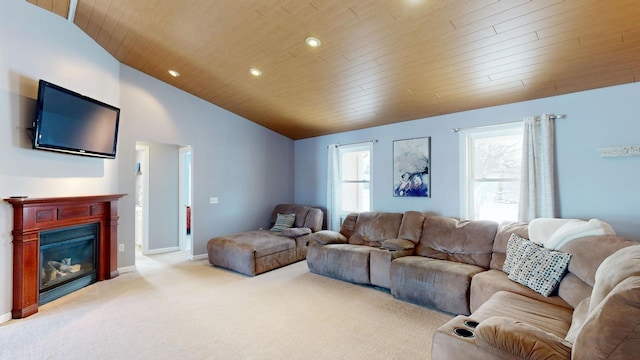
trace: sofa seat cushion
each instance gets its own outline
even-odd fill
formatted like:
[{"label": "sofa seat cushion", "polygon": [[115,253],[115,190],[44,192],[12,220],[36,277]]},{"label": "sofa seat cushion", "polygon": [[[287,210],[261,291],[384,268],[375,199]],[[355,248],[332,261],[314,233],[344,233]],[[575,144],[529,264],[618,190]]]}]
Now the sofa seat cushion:
[{"label": "sofa seat cushion", "polygon": [[327,276],[354,283],[370,285],[370,255],[371,251],[380,250],[369,246],[346,244],[334,244],[322,245],[314,243],[309,246],[307,254],[307,263],[310,271],[314,273]]},{"label": "sofa seat cushion", "polygon": [[545,332],[547,332],[564,339],[571,325],[573,310],[569,308],[548,303],[522,295],[505,291],[500,291],[496,293],[469,317],[473,320],[479,322],[495,316],[509,318],[513,320],[531,325]]},{"label": "sofa seat cushion", "polygon": [[209,262],[213,265],[233,270],[248,275],[252,276],[257,274],[256,267],[256,260],[264,257],[282,253],[285,261],[294,262],[296,251],[296,243],[294,239],[281,236],[268,230],[257,230],[243,233],[217,237],[211,239],[207,244]]},{"label": "sofa seat cushion", "polygon": [[474,276],[471,282],[470,299],[470,311],[475,312],[481,305],[487,301],[497,292],[503,290],[529,297],[530,298],[566,308],[572,308],[572,306],[559,296],[554,295],[546,297],[525,286],[513,281],[509,279],[507,274],[499,270],[489,270]]},{"label": "sofa seat cushion", "polygon": [[390,278],[392,295],[397,298],[450,313],[457,314],[469,314],[469,289],[472,277],[486,270],[482,267],[458,262],[430,258],[419,256],[405,256],[392,261]]}]

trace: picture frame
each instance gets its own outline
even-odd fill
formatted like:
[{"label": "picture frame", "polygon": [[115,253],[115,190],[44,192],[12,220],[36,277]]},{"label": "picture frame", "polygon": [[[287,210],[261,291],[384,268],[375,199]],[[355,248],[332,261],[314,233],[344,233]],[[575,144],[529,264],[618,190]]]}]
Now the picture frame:
[{"label": "picture frame", "polygon": [[420,137],[393,141],[393,197],[431,197],[430,165],[430,137]]}]

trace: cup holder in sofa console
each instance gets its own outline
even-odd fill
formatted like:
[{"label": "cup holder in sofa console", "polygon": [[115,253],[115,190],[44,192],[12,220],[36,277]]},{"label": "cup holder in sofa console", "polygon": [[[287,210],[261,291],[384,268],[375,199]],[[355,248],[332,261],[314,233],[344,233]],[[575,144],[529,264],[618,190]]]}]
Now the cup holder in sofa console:
[{"label": "cup holder in sofa console", "polygon": [[471,320],[465,320],[463,324],[470,328],[476,328],[479,324],[478,322]]},{"label": "cup holder in sofa console", "polygon": [[467,329],[461,328],[454,328],[453,331],[455,335],[465,338],[469,338],[474,337],[474,333],[471,331]]}]

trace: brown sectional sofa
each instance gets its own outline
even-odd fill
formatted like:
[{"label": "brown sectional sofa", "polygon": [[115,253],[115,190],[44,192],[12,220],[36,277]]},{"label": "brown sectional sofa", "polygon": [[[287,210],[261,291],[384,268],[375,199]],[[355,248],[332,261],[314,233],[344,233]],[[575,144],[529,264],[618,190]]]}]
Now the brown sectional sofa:
[{"label": "brown sectional sofa", "polygon": [[253,276],[305,259],[307,254],[307,248],[311,234],[322,229],[323,219],[323,210],[303,205],[287,204],[279,204],[273,209],[270,221],[270,228],[274,226],[278,214],[295,214],[295,221],[293,227],[282,232],[275,232],[268,230],[258,230],[212,238],[207,242],[208,257],[210,264],[235,271],[246,275]]},{"label": "brown sectional sofa", "polygon": [[311,272],[361,284],[387,288],[394,297],[457,315],[433,335],[432,359],[540,359],[563,358],[584,359],[631,358],[640,352],[640,245],[635,241],[612,235],[583,237],[569,242],[558,250],[572,255],[568,267],[557,288],[550,296],[544,296],[525,286],[511,280],[503,270],[508,241],[512,233],[528,239],[528,223],[496,223],[488,221],[466,221],[414,212],[400,213],[370,213],[350,214],[344,221],[340,232],[320,231],[312,235],[306,260]]}]

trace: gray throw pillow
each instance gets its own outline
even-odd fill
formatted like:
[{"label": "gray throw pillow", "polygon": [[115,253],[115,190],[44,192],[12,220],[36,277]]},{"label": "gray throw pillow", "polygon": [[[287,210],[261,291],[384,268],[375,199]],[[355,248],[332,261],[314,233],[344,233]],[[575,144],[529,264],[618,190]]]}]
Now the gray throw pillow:
[{"label": "gray throw pillow", "polygon": [[280,232],[284,230],[284,229],[291,228],[293,225],[295,221],[295,213],[289,214],[282,214],[278,213],[277,216],[276,221],[274,225],[270,230],[276,232]]}]

